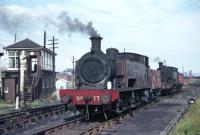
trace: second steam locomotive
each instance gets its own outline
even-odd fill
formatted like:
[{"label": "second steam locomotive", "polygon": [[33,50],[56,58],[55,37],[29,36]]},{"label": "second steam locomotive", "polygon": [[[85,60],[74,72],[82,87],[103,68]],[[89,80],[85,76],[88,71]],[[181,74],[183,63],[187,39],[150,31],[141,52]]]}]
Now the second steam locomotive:
[{"label": "second steam locomotive", "polygon": [[148,57],[140,54],[124,52],[120,52],[114,48],[108,48],[104,54],[101,49],[101,37],[90,37],[92,45],[91,50],[80,58],[76,65],[75,71],[75,75],[76,89],[61,89],[59,92],[62,102],[68,105],[73,105],[79,110],[84,109],[88,115],[89,120],[89,112],[102,111],[106,119],[107,116],[105,112],[109,110],[110,111],[121,112],[126,109],[137,105],[141,103],[145,103],[158,97],[161,92],[165,94],[171,92],[171,89],[176,90],[180,89],[183,83],[183,75],[179,74],[177,68],[173,67],[168,67],[159,62],[159,68],[155,70],[150,69]]}]

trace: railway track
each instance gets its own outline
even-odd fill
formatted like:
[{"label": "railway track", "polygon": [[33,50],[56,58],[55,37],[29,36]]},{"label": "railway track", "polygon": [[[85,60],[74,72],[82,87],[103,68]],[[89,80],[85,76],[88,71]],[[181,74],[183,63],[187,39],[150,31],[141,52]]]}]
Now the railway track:
[{"label": "railway track", "polygon": [[[112,129],[115,125],[123,124],[125,119],[129,118],[134,115],[132,114],[135,112],[137,112],[142,109],[144,109],[148,106],[143,105],[143,106],[139,108],[139,110],[135,108],[130,109],[120,114],[120,115],[105,121],[99,122],[88,122],[84,119],[86,119],[86,116],[85,115],[79,116],[77,118],[70,120],[65,121],[67,122],[62,122],[57,124],[51,123],[51,125],[46,127],[46,128],[37,129],[27,132],[23,133],[25,134],[36,135],[56,135],[54,134],[61,135],[63,134],[68,135],[81,135],[96,134],[96,133]],[[67,131],[67,132],[64,131],[68,130]],[[153,105],[155,104],[150,104]]]},{"label": "railway track", "polygon": [[189,104],[191,104],[195,103],[195,100],[200,97],[200,91],[199,91],[200,89],[197,87],[193,87],[193,90],[188,91],[187,89],[182,91],[179,95],[178,94],[176,99],[175,97],[176,101],[175,99],[174,102],[178,102],[177,101],[186,99],[188,103],[188,107],[182,108],[182,111],[177,112],[176,116],[169,122],[165,128],[161,131],[159,135],[168,135],[173,128],[174,128],[176,124],[182,117],[183,116],[186,114],[189,106]]},{"label": "railway track", "polygon": [[[85,121],[86,116],[82,116],[78,118],[61,123],[52,127],[46,128],[41,129],[41,130],[27,132],[24,134],[37,135],[51,135],[56,134],[61,135],[59,134],[72,135],[82,135],[95,134],[103,130],[108,129],[112,127],[117,124],[122,124],[124,119],[128,118],[129,115],[124,115],[122,116],[113,118],[109,120],[103,122],[99,122],[89,123]],[[65,132],[66,130],[67,128],[67,133]],[[62,131],[63,129],[63,133]],[[58,132],[60,133],[57,133]]]},{"label": "railway track", "polygon": [[[3,134],[13,134],[12,130],[13,131],[17,129],[21,129],[27,127],[28,125],[29,124],[38,122],[43,119],[48,118],[51,116],[54,116],[64,112],[65,110],[65,106],[63,105],[52,105],[54,106],[49,106],[32,109],[24,111],[16,112],[3,115],[0,116],[0,135]],[[30,135],[30,134],[34,135],[38,135],[53,134],[62,129],[63,129],[75,127],[75,131],[76,129],[82,132],[77,133],[80,134],[89,134],[97,132],[95,131],[100,131],[104,126],[104,128],[112,125],[115,124],[119,123],[120,119],[124,118],[125,114],[126,113],[121,113],[123,114],[119,116],[121,117],[116,117],[107,121],[106,121],[99,123],[93,123],[92,125],[85,121],[86,117],[87,116],[80,114],[82,115],[77,116],[76,118],[72,117],[67,118],[67,120],[60,122],[58,122],[55,124],[52,122],[50,126],[48,126],[45,128],[38,128],[35,130],[28,131],[23,133],[24,134]],[[82,125],[84,127],[81,131],[78,127]],[[143,106],[144,109],[147,106]],[[138,111],[138,108],[137,110],[134,111]]]},{"label": "railway track", "polygon": [[31,131],[24,134],[40,135],[46,135],[53,134],[63,129],[70,128],[74,127],[79,125],[80,121],[86,120],[84,119],[87,117],[83,116],[79,115],[81,116],[76,117],[75,119],[71,119],[71,118],[66,121],[67,122],[60,123],[51,127],[44,128],[42,129],[37,130],[39,129],[36,130],[38,131]]},{"label": "railway track", "polygon": [[[49,135],[51,134],[56,135],[54,134],[61,135],[63,134],[68,135],[79,135],[98,134],[107,134],[111,133],[116,130],[117,127],[121,127],[132,115],[129,114],[135,113],[134,112],[138,114],[138,109],[132,109],[132,110],[126,112],[117,117],[115,117],[106,121],[102,122],[97,122],[99,123],[94,122],[88,123],[84,121],[85,122],[81,121],[86,118],[84,116],[80,119],[75,119],[71,121],[67,121],[67,122],[56,125],[54,125],[51,127],[47,128],[42,131],[38,132],[35,132],[34,135],[38,135],[42,134],[44,135],[48,134]],[[181,101],[178,100],[186,99],[183,101],[189,101],[189,98],[191,98],[186,96],[191,96],[191,93],[193,93],[192,95],[200,96],[199,95],[200,93],[197,91],[193,90],[190,92],[186,90],[187,91],[182,91],[174,94],[174,95],[165,96],[165,97],[161,97],[161,100],[164,100],[164,102],[173,102],[176,104]],[[173,126],[180,118],[184,113],[182,113],[176,116],[180,116],[176,118],[176,117],[168,124],[164,130],[166,130],[166,128],[168,133]],[[147,108],[151,108],[157,104],[161,103],[159,101],[158,103],[150,104],[149,103],[146,107],[144,104],[141,108],[140,106],[139,110],[141,111]],[[172,99],[169,101],[167,101],[167,99],[166,98]],[[170,128],[167,127],[170,125]],[[182,112],[185,112],[187,109],[184,111]]]},{"label": "railway track", "polygon": [[116,125],[123,125],[125,120],[133,116],[128,113],[125,113],[119,116],[106,121],[98,124],[96,126],[92,127],[89,129],[79,134],[81,135],[96,134],[100,133],[101,132],[103,134],[102,132],[105,132],[112,131]]},{"label": "railway track", "polygon": [[[139,108],[139,111],[140,110],[148,108],[148,107],[156,105],[158,103],[153,103],[155,104],[150,104],[141,106],[137,109],[135,108],[130,111],[124,113],[117,117],[101,122],[93,122],[89,123],[85,121],[85,116],[82,115],[78,116],[74,119],[73,120],[71,116],[69,119],[59,122],[56,122],[52,121],[45,124],[49,125],[45,127],[43,126],[39,127],[35,130],[30,129],[30,131],[24,132],[23,133],[23,134],[34,135],[57,134],[66,134],[66,130],[67,130],[67,134],[74,135],[81,134],[79,135],[90,134],[97,134],[105,132],[107,133],[112,131],[114,127],[121,126],[118,124],[123,124],[126,119],[130,117],[132,113],[136,112],[137,113]],[[55,115],[62,113],[65,111],[65,107],[62,105],[55,105],[53,106],[49,106],[41,108],[38,108],[30,110],[18,112],[0,116],[0,134],[8,133],[13,130],[17,128],[22,128],[29,124],[29,123],[41,121],[44,118],[48,118]],[[176,94],[167,96],[167,97],[172,98],[178,99],[187,98],[187,95],[188,91],[177,92]],[[166,96],[165,97],[161,97],[161,100],[165,100]],[[193,91],[194,95],[198,95],[195,91],[194,93]],[[174,99],[173,102],[175,101]]]},{"label": "railway track", "polygon": [[43,119],[48,118],[51,116],[54,116],[65,112],[65,106],[61,104],[56,104],[58,105],[54,105],[42,107],[31,109],[15,112],[2,115],[0,115],[0,135],[8,133],[18,128],[23,128],[27,126],[28,124],[39,121]]}]

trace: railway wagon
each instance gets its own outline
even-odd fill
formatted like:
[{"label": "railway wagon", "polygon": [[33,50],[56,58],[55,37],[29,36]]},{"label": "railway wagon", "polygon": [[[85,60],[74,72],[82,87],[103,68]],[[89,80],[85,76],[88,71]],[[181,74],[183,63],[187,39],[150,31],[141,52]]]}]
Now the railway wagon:
[{"label": "railway wagon", "polygon": [[161,84],[161,78],[160,71],[158,70],[150,69],[150,80],[151,90],[152,98],[156,100],[157,99],[159,98],[161,90],[162,85]]},{"label": "railway wagon", "polygon": [[161,61],[159,64],[159,68],[156,70],[160,71],[161,79],[161,93],[162,95],[166,95],[174,92],[180,89],[179,82],[179,77],[178,68],[164,65],[163,64]]},{"label": "railway wagon", "polygon": [[181,89],[184,83],[184,75],[180,73],[178,73],[178,84],[179,84],[178,88]]},{"label": "railway wagon", "polygon": [[148,57],[139,54],[123,52],[121,54],[116,48],[108,48],[105,53],[101,51],[101,37],[90,37],[92,46],[90,51],[81,57],[78,61],[76,65],[75,73],[75,77],[76,85],[77,89],[62,89],[58,92],[60,92],[61,101],[66,104],[70,104],[74,106],[78,109],[85,109],[87,115],[88,113],[95,111],[102,111],[105,115],[105,111],[109,110],[111,111],[120,112],[130,107],[135,105],[140,102],[148,102],[150,95],[149,67]]}]

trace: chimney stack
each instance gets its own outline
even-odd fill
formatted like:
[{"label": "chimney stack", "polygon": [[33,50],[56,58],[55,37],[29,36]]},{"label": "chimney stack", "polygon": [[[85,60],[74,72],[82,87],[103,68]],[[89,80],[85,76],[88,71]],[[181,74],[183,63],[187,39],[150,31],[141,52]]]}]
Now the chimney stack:
[{"label": "chimney stack", "polygon": [[90,38],[92,45],[91,51],[97,52],[101,52],[101,43],[102,37],[98,36],[99,37],[92,37]]},{"label": "chimney stack", "polygon": [[159,62],[159,67],[160,69],[163,65],[163,62]]}]

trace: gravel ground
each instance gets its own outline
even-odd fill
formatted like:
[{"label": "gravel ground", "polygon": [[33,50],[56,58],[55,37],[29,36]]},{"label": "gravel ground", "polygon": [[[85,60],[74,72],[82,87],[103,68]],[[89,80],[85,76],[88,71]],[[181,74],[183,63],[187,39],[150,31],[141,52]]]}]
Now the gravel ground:
[{"label": "gravel ground", "polygon": [[[147,106],[147,109],[142,109],[138,112],[135,113],[134,116],[129,118],[122,122],[123,123],[118,124],[110,129],[104,129],[99,133],[97,134],[112,135],[164,135],[171,129],[171,125],[172,125],[185,113],[188,108],[188,98],[200,95],[200,87],[198,88],[188,88],[177,94],[165,97],[162,97],[160,101],[158,103],[151,105]],[[20,135],[24,134],[29,134],[33,131],[50,126],[60,123],[62,123],[64,118],[66,118],[66,116],[72,116],[72,114],[65,114],[65,115],[58,117],[53,118],[36,123],[31,126],[28,127],[22,131],[21,129],[14,133],[15,134],[20,134]],[[95,126],[96,123],[88,123],[90,124],[84,123],[86,124],[81,124],[76,126],[72,128],[67,128],[55,133],[57,135],[74,135],[79,134],[83,131],[89,127]]]},{"label": "gravel ground", "polygon": [[[148,106],[147,109],[141,109],[140,111],[135,113],[133,117],[126,118],[126,120],[124,120],[120,123],[109,129],[106,128],[102,130],[97,134],[100,135],[165,135],[172,127],[177,121],[187,110],[189,106],[188,102],[188,98],[199,95],[200,93],[200,88],[189,88],[185,89],[179,93],[164,97],[162,97],[160,101],[157,103]],[[56,132],[56,135],[77,135],[81,133],[82,129],[88,129],[86,128],[90,125],[80,125],[76,128],[72,128],[72,129],[67,128],[62,130],[58,132]]]},{"label": "gravel ground", "polygon": [[192,96],[199,96],[200,92],[200,88],[192,88],[185,90],[184,91],[175,95],[170,96],[162,98],[158,103],[152,106],[147,107],[147,109],[134,114],[135,115],[124,122],[124,123],[113,128],[113,130],[107,129],[103,130],[100,134],[119,135],[165,135],[172,127],[177,121],[187,110],[189,105],[188,103],[188,99]]},{"label": "gravel ground", "polygon": [[27,127],[17,129],[7,134],[8,135],[30,135],[45,128],[52,127],[55,125],[60,124],[64,122],[65,122],[66,119],[71,117],[74,115],[70,112],[67,112],[56,116],[52,116],[54,117],[44,119],[35,123],[30,124],[29,123]]}]

